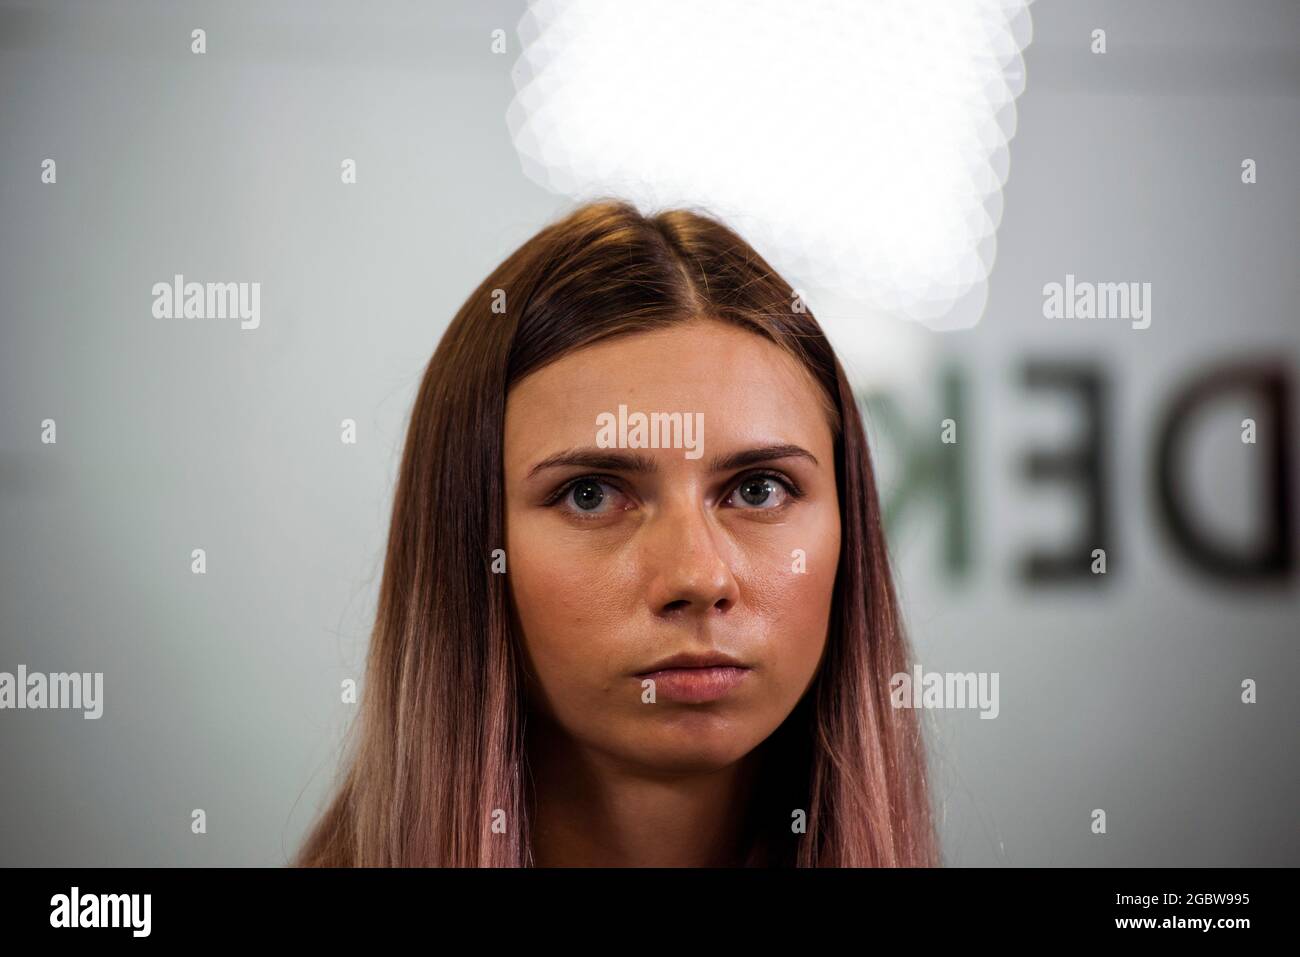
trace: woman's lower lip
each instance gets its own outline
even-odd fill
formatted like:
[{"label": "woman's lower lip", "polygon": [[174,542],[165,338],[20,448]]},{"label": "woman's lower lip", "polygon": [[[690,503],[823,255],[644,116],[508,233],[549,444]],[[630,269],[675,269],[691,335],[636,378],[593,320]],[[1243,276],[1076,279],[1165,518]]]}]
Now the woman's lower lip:
[{"label": "woman's lower lip", "polygon": [[662,696],[668,699],[688,703],[700,703],[720,699],[737,687],[744,679],[751,669],[731,666],[719,666],[700,668],[676,668],[663,670],[638,676],[638,680],[653,679],[656,698]]}]

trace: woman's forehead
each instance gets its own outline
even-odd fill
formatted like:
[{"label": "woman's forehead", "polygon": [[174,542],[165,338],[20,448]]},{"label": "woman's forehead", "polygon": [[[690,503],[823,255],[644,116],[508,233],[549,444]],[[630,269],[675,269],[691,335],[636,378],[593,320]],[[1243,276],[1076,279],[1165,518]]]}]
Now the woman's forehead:
[{"label": "woman's forehead", "polygon": [[508,397],[505,428],[507,446],[529,455],[542,445],[593,445],[600,422],[637,423],[636,415],[701,417],[713,442],[737,443],[785,434],[790,442],[807,443],[826,425],[817,385],[794,357],[766,338],[725,323],[696,322],[621,337],[576,350],[519,381]]}]

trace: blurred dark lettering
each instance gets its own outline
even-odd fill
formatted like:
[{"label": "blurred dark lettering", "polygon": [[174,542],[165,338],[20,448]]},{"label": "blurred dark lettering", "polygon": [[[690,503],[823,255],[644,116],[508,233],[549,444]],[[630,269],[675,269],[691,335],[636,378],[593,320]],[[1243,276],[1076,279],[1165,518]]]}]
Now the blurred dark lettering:
[{"label": "blurred dark lettering", "polygon": [[[1240,364],[1219,367],[1190,382],[1171,402],[1159,429],[1154,474],[1159,513],[1177,549],[1199,570],[1216,577],[1240,582],[1274,580],[1289,577],[1294,567],[1291,486],[1293,437],[1290,419],[1291,387],[1284,367],[1271,365]],[[1256,447],[1260,458],[1258,472],[1260,487],[1254,499],[1264,511],[1264,535],[1251,546],[1234,548],[1214,539],[1193,521],[1180,494],[1180,476],[1188,473],[1181,465],[1192,414],[1219,398],[1236,393],[1253,395],[1263,412]]]},{"label": "blurred dark lettering", "polygon": [[[858,400],[869,427],[879,425],[892,444],[892,450],[900,464],[901,475],[888,491],[881,490],[883,518],[891,532],[897,528],[900,517],[913,503],[930,496],[943,510],[943,552],[945,572],[954,577],[966,574],[971,567],[970,540],[969,491],[966,486],[966,450],[972,440],[972,424],[966,416],[964,385],[961,373],[954,367],[945,368],[940,381],[941,403],[938,416],[928,417],[921,427],[910,427],[904,420],[897,402],[883,392],[875,392]],[[957,441],[948,445],[938,440],[941,420],[948,418],[956,423]]]},{"label": "blurred dark lettering", "polygon": [[1101,374],[1097,367],[1081,364],[1028,361],[1023,368],[1023,381],[1029,389],[1064,389],[1076,394],[1084,412],[1081,437],[1073,446],[1053,451],[1032,451],[1023,459],[1023,472],[1032,481],[1063,481],[1079,487],[1083,501],[1083,526],[1074,543],[1054,553],[1035,551],[1023,557],[1021,564],[1022,578],[1035,584],[1074,581],[1104,582],[1108,576],[1092,574],[1092,549],[1109,549],[1109,499],[1104,483],[1105,465],[1103,438],[1108,427]]}]

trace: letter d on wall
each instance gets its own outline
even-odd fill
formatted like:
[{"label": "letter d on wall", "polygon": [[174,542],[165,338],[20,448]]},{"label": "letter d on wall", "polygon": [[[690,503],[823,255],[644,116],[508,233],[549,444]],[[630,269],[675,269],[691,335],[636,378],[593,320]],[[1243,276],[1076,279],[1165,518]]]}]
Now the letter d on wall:
[{"label": "letter d on wall", "polygon": [[[1276,580],[1288,577],[1294,568],[1291,488],[1292,464],[1291,388],[1285,369],[1277,365],[1245,364],[1219,367],[1188,384],[1171,403],[1160,427],[1154,473],[1159,513],[1176,546],[1193,565],[1210,575],[1238,582]],[[1246,548],[1232,548],[1212,538],[1193,522],[1179,493],[1187,486],[1179,479],[1189,423],[1195,411],[1226,394],[1246,393],[1254,396],[1264,413],[1260,420],[1272,426],[1256,445],[1243,444],[1234,430],[1233,437],[1235,448],[1256,450],[1259,485],[1254,499],[1263,513],[1261,540]]]}]

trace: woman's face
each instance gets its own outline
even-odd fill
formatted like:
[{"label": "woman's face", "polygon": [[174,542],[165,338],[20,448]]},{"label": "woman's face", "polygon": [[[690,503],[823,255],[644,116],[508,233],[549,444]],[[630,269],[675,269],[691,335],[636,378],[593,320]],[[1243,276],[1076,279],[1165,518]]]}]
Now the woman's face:
[{"label": "woman's face", "polygon": [[[832,435],[815,385],[795,359],[759,335],[716,321],[697,321],[601,342],[571,353],[520,381],[508,395],[504,430],[507,578],[517,613],[536,706],[578,745],[634,766],[665,772],[713,771],[750,753],[787,718],[814,678],[824,650],[841,542]],[[697,656],[696,665],[722,654],[743,668],[664,668],[664,660],[680,654]],[[651,414],[678,414],[675,431]]]}]

